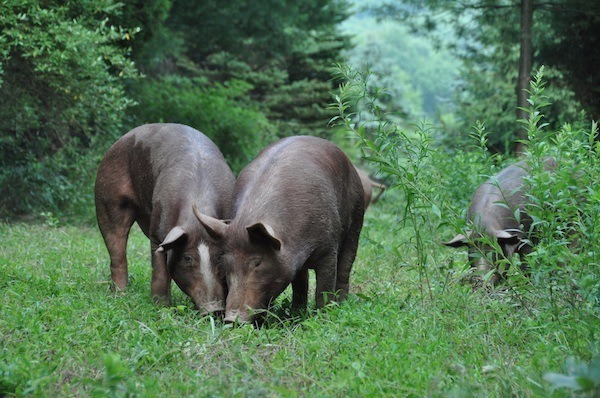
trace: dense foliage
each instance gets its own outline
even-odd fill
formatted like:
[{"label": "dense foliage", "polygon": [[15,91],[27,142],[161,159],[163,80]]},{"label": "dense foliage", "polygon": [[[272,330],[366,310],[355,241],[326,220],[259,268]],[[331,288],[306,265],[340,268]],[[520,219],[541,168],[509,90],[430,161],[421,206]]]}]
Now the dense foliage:
[{"label": "dense foliage", "polygon": [[[89,188],[92,170],[97,160],[89,150],[106,136],[115,137],[122,127],[121,123],[126,110],[133,102],[125,95],[124,78],[135,77],[136,71],[125,50],[117,46],[118,42],[131,40],[133,32],[113,26],[109,21],[116,7],[112,0],[91,3],[86,1],[58,2],[50,7],[39,1],[4,1],[0,6],[0,169],[0,215],[19,213],[35,208],[53,210],[73,205],[80,212],[82,200],[89,207]],[[84,185],[88,187],[84,192],[79,192]]]},{"label": "dense foliage", "polygon": [[[445,124],[446,145],[461,147],[468,138],[468,133],[478,120],[485,120],[489,133],[488,146],[495,152],[513,152],[519,130],[515,128],[517,101],[516,89],[520,52],[520,32],[521,0],[470,0],[458,2],[431,0],[426,1],[406,0],[369,0],[366,4],[371,12],[383,19],[390,19],[412,27],[423,35],[428,34],[463,61],[457,82],[456,112],[451,124]],[[599,55],[597,48],[600,30],[599,3],[594,0],[561,0],[547,1],[531,0],[533,7],[532,39],[533,47],[533,68],[546,67],[545,76],[549,84],[546,94],[550,97],[552,104],[546,120],[554,129],[558,129],[566,122],[579,124],[590,118],[596,120],[600,117],[599,69],[592,66]]]},{"label": "dense foliage", "polygon": [[349,41],[336,28],[346,16],[344,0],[281,1],[257,2],[236,1],[224,2],[154,0],[119,3],[113,0],[63,2],[31,0],[3,2],[0,8],[0,167],[0,217],[45,211],[92,218],[91,187],[99,157],[114,140],[136,125],[152,122],[175,122],[187,124],[202,131],[219,144],[236,172],[274,137],[296,134],[325,135],[329,116],[326,109],[333,87],[329,70]]},{"label": "dense foliage", "polygon": [[[584,375],[580,385],[569,378],[568,388],[598,392],[597,366],[600,350],[594,324],[600,319],[600,193],[597,186],[600,179],[599,131],[596,122],[590,122],[585,128],[567,124],[554,131],[545,120],[549,107],[542,67],[530,84],[528,117],[515,123],[513,128],[525,131],[528,149],[524,156],[531,169],[531,175],[526,181],[527,211],[534,220],[531,231],[527,231],[529,241],[535,242],[533,253],[525,257],[506,258],[492,240],[488,244],[495,248],[494,258],[499,258],[498,267],[478,276],[485,282],[495,273],[506,271],[506,279],[500,289],[515,300],[526,312],[545,311],[557,320],[567,313],[576,312],[580,318],[590,321],[591,344],[586,359],[595,358],[588,375],[586,368],[580,372]],[[456,231],[468,237],[465,210],[475,189],[488,176],[495,175],[499,169],[518,160],[490,154],[487,149],[487,134],[483,125],[479,124],[471,136],[476,139],[472,150],[453,153],[435,143],[433,129],[423,126],[409,133],[398,124],[390,123],[381,115],[369,84],[369,75],[342,67],[339,73],[346,78],[334,105],[340,114],[333,120],[356,138],[364,158],[372,162],[402,195],[401,229],[409,229],[413,238],[409,241],[393,241],[388,250],[397,256],[399,263],[407,263],[418,272],[424,285],[421,292],[424,298],[439,291],[437,272],[452,275],[470,275],[472,271],[466,259],[460,260],[457,267],[452,261],[446,266],[440,264],[431,250],[431,238],[440,240],[440,232],[449,236]],[[366,126],[359,120],[362,111],[377,115],[374,135],[373,122]],[[557,169],[549,173],[542,165],[549,155],[557,161]],[[527,274],[520,269],[523,263],[527,264]]]},{"label": "dense foliage", "polygon": [[[185,76],[193,79],[187,86],[209,91],[222,85],[245,83],[246,88],[230,106],[260,112],[266,117],[279,136],[298,134],[324,135],[327,118],[326,107],[333,87],[330,71],[332,63],[339,60],[341,50],[349,44],[347,38],[338,32],[337,26],[346,16],[346,2],[342,0],[278,1],[257,2],[237,1],[226,2],[210,1],[173,1],[166,16],[152,25],[153,39],[145,42],[134,43],[133,52],[138,65],[152,80],[176,74],[180,82]],[[143,21],[137,21],[139,14],[129,14],[122,23],[149,25],[157,18],[151,11],[164,1],[139,2]],[[149,114],[142,110],[136,119],[147,121]],[[264,130],[265,126],[259,123],[253,126],[255,130]],[[259,136],[254,138],[259,143],[264,143]],[[195,126],[203,130],[212,126]],[[134,96],[142,102],[146,98]],[[253,156],[254,152],[245,154]]]}]

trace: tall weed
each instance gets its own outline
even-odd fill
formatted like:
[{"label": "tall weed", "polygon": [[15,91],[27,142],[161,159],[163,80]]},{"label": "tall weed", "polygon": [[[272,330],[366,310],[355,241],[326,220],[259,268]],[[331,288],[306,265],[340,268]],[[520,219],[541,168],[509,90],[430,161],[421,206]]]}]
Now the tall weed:
[{"label": "tall weed", "polygon": [[[539,290],[543,290],[553,311],[557,317],[563,301],[570,310],[578,310],[583,305],[600,310],[600,222],[600,193],[598,186],[600,179],[600,161],[597,123],[591,122],[589,129],[574,128],[567,123],[557,132],[545,132],[542,109],[549,104],[544,94],[543,69],[536,74],[531,83],[529,117],[522,121],[528,133],[526,157],[532,169],[531,177],[528,182],[529,201],[528,212],[533,217],[532,236],[538,241],[535,251],[527,258],[532,270],[531,282]],[[556,169],[549,173],[543,169],[542,160],[546,157],[553,157],[556,161]]]},{"label": "tall weed", "polygon": [[[411,228],[412,239],[408,242],[395,242],[396,247],[411,248],[395,251],[400,260],[406,253],[411,259],[411,268],[418,270],[422,283],[422,292],[433,293],[440,278],[433,278],[432,270],[443,270],[442,275],[457,271],[442,253],[439,243],[447,233],[466,231],[465,213],[471,195],[479,185],[502,168],[519,160],[490,154],[486,148],[488,134],[483,123],[478,123],[471,135],[473,144],[466,144],[462,150],[451,151],[437,144],[435,129],[422,123],[407,133],[378,107],[377,98],[384,90],[369,84],[369,72],[360,72],[345,66],[337,66],[338,77],[344,80],[332,105],[339,114],[331,121],[357,141],[362,157],[395,182],[389,189],[400,191],[403,203],[398,205],[399,228]],[[550,303],[556,315],[560,308],[572,308],[583,299],[597,314],[598,306],[599,277],[598,256],[600,251],[598,217],[600,198],[597,187],[600,179],[598,159],[597,126],[593,123],[590,130],[574,129],[568,125],[556,132],[546,131],[542,109],[548,105],[544,92],[542,68],[531,82],[529,118],[520,122],[528,133],[526,158],[532,169],[528,183],[529,211],[534,219],[531,240],[539,243],[535,252],[528,257],[532,270],[531,278],[524,278],[518,267],[523,258],[504,259],[497,244],[495,256],[510,270],[506,283],[501,287],[521,305],[530,306],[529,299],[540,305]],[[550,156],[556,158],[559,167],[550,174],[543,167],[544,160]]]}]

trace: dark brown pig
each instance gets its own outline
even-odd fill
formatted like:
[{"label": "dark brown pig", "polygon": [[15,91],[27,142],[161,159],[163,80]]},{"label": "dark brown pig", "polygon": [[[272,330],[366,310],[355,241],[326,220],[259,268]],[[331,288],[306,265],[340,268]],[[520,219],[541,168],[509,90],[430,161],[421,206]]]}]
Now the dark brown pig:
[{"label": "dark brown pig", "polygon": [[150,240],[152,259],[151,294],[156,303],[171,304],[171,278],[189,296],[200,311],[211,312],[224,310],[225,289],[223,276],[218,272],[216,262],[218,248],[194,215],[193,204],[205,214],[215,217],[228,217],[235,178],[216,145],[202,133],[190,127],[178,124],[151,124],[138,127],[130,131],[113,144],[100,163],[95,184],[95,201],[98,224],[110,256],[111,277],[117,290],[126,289],[128,275],[126,249],[130,228],[135,221]]},{"label": "dark brown pig", "polygon": [[306,136],[284,138],[264,149],[239,175],[234,193],[233,218],[229,224],[203,214],[196,215],[214,237],[222,240],[224,252],[223,263],[227,277],[228,289],[225,322],[249,322],[255,319],[255,313],[268,308],[272,301],[292,283],[292,308],[299,309],[306,308],[308,291],[308,269],[314,269],[316,276],[316,307],[322,307],[331,299],[342,301],[348,293],[350,273],[356,253],[364,214],[364,197],[360,179],[349,159],[335,144],[323,139]]},{"label": "dark brown pig", "polygon": [[[356,167],[356,170],[361,180],[362,185],[364,193],[365,209],[372,203],[376,203],[387,187],[386,185],[377,182],[372,180],[366,172]],[[380,190],[375,197],[373,197],[373,188],[377,188]]]},{"label": "dark brown pig", "polygon": [[[497,242],[501,249],[504,257],[509,259],[516,253],[523,255],[528,254],[532,249],[528,235],[530,231],[532,220],[526,212],[527,197],[524,191],[524,178],[530,174],[529,166],[524,160],[502,170],[494,177],[489,179],[476,190],[472,198],[467,217],[468,222],[472,228],[467,235],[459,234],[444,244],[453,247],[469,246],[469,255],[473,259],[473,266],[482,273],[492,270],[492,265],[489,260],[490,255],[494,249],[480,237],[485,236]],[[555,159],[547,159],[543,167],[548,170],[555,167]],[[492,283],[497,283],[502,276],[496,272],[490,279]]]}]

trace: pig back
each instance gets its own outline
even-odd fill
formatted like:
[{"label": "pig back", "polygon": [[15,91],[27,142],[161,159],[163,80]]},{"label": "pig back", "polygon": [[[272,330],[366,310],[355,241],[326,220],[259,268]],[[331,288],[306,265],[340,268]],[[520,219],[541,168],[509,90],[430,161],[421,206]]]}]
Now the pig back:
[{"label": "pig back", "polygon": [[[190,127],[178,124],[147,124],[135,128],[127,133],[113,144],[100,163],[95,185],[95,195],[97,204],[102,203],[118,203],[118,206],[132,206],[135,210],[135,219],[146,234],[161,224],[163,229],[170,228],[182,220],[193,219],[192,203],[196,203],[201,210],[216,217],[224,216],[230,205],[235,178],[216,145],[207,137],[200,132]],[[157,232],[156,239],[162,239],[166,231]]]},{"label": "pig back", "polygon": [[344,234],[356,217],[361,219],[364,212],[364,196],[360,178],[347,156],[334,144],[321,138],[306,136],[296,136],[283,139],[264,149],[239,175],[234,192],[233,223],[241,227],[252,224],[257,221],[266,222],[280,230],[284,245],[321,241],[328,242]]},{"label": "pig back", "polygon": [[[206,136],[193,128],[178,124],[151,124],[138,127],[130,132],[135,140],[130,150],[130,168],[135,191],[139,193],[141,205],[149,212],[155,204],[160,203],[163,207],[174,202],[187,202],[191,205],[191,200],[196,200],[200,204],[214,196],[228,202],[234,182],[233,175],[216,145]],[[228,207],[230,203],[225,203],[223,207]]]},{"label": "pig back", "polygon": [[[478,188],[474,194],[469,208],[468,219],[473,222],[475,229],[489,234],[508,229],[519,229],[520,224],[523,224],[524,229],[528,229],[531,221],[524,211],[525,195],[523,191],[524,177],[529,174],[527,162],[521,161],[502,170],[494,177],[489,179]],[[521,213],[519,223],[514,215],[518,208]]]}]

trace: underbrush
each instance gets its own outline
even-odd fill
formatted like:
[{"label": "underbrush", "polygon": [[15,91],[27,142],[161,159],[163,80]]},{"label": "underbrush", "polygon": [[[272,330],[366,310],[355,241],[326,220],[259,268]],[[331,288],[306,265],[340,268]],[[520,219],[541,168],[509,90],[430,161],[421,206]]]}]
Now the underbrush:
[{"label": "underbrush", "polygon": [[[598,161],[595,124],[587,131],[565,128],[558,132],[544,132],[536,106],[525,126],[529,129],[528,156],[532,163],[531,214],[535,217],[538,245],[530,260],[531,277],[519,272],[519,258],[513,258],[504,283],[477,287],[464,281],[470,272],[466,252],[450,250],[439,243],[467,227],[463,213],[476,186],[514,160],[489,155],[485,149],[486,133],[483,123],[475,129],[472,149],[452,152],[435,147],[434,130],[423,125],[408,133],[389,124],[374,125],[376,132],[354,124],[346,112],[350,101],[369,103],[363,83],[354,77],[339,98],[342,124],[353,134],[363,155],[391,188],[367,212],[351,280],[351,295],[346,302],[294,316],[289,313],[290,289],[277,300],[262,327],[225,325],[220,318],[200,317],[187,297],[174,286],[172,308],[155,307],[150,298],[150,257],[148,240],[136,226],[129,241],[130,285],[125,295],[110,291],[108,255],[97,229],[62,225],[51,213],[44,214],[44,224],[0,224],[0,320],[0,396],[285,396],[409,396],[420,397],[593,396],[598,393],[599,312],[598,299]],[[559,160],[559,168],[550,176],[534,166],[548,154]],[[541,87],[532,87],[533,99]]]},{"label": "underbrush", "polygon": [[411,251],[398,248],[397,241],[411,241],[411,231],[404,228],[395,214],[401,195],[393,190],[368,210],[351,281],[351,297],[345,302],[317,312],[312,306],[306,315],[296,319],[288,313],[290,290],[279,298],[261,329],[246,326],[233,328],[219,319],[198,316],[188,298],[174,286],[174,306],[167,308],[154,307],[149,296],[150,269],[148,241],[136,226],[129,243],[130,285],[126,294],[114,294],[109,288],[108,257],[98,230],[88,228],[29,224],[0,225],[4,243],[0,249],[0,287],[3,293],[0,308],[0,393],[9,396],[163,396],[167,395],[224,396],[478,396],[570,396],[567,390],[555,390],[543,377],[547,371],[561,372],[566,357],[588,358],[600,323],[588,310],[562,311],[556,316],[535,289],[519,298],[505,289],[477,290],[462,282],[463,264],[455,255],[432,240],[424,243],[431,253],[427,261],[427,284],[411,259]]},{"label": "underbrush", "polygon": [[[465,214],[471,195],[480,184],[506,166],[524,159],[531,171],[525,182],[526,210],[533,220],[532,229],[526,232],[528,241],[534,245],[534,251],[525,258],[505,258],[499,246],[490,240],[485,243],[496,248],[491,257],[500,259],[497,268],[477,277],[482,283],[480,293],[490,293],[494,299],[507,301],[536,320],[540,316],[557,321],[573,315],[596,326],[600,315],[600,244],[599,225],[600,198],[597,187],[600,180],[600,160],[597,124],[591,121],[589,129],[577,128],[567,124],[558,131],[547,131],[543,111],[550,104],[544,93],[543,68],[538,71],[531,82],[528,115],[517,127],[527,131],[526,151],[520,159],[489,154],[486,148],[488,133],[483,122],[473,128],[471,145],[454,148],[436,146],[436,131],[425,123],[407,129],[382,112],[377,97],[384,91],[371,85],[369,72],[360,72],[345,66],[338,69],[339,77],[345,80],[332,105],[340,114],[331,121],[356,142],[363,159],[368,160],[399,194],[399,205],[396,211],[399,226],[408,239],[396,239],[390,250],[402,262],[406,261],[419,276],[421,297],[433,300],[439,291],[440,279],[444,284],[447,279],[436,274],[439,270],[453,269],[455,264],[461,264],[459,274],[464,276],[470,272],[465,252],[450,254],[450,260],[435,255],[440,251],[439,244],[457,232],[469,237]],[[593,374],[598,368],[591,365],[589,375],[582,376],[580,382],[555,385],[595,394],[600,387],[600,376]],[[598,362],[600,347],[596,329],[590,326],[587,350],[580,360],[594,364]],[[495,273],[503,273],[503,283],[496,289],[488,283]],[[558,165],[550,172],[543,166],[547,158],[553,158]],[[519,271],[526,260],[527,274]]]}]

